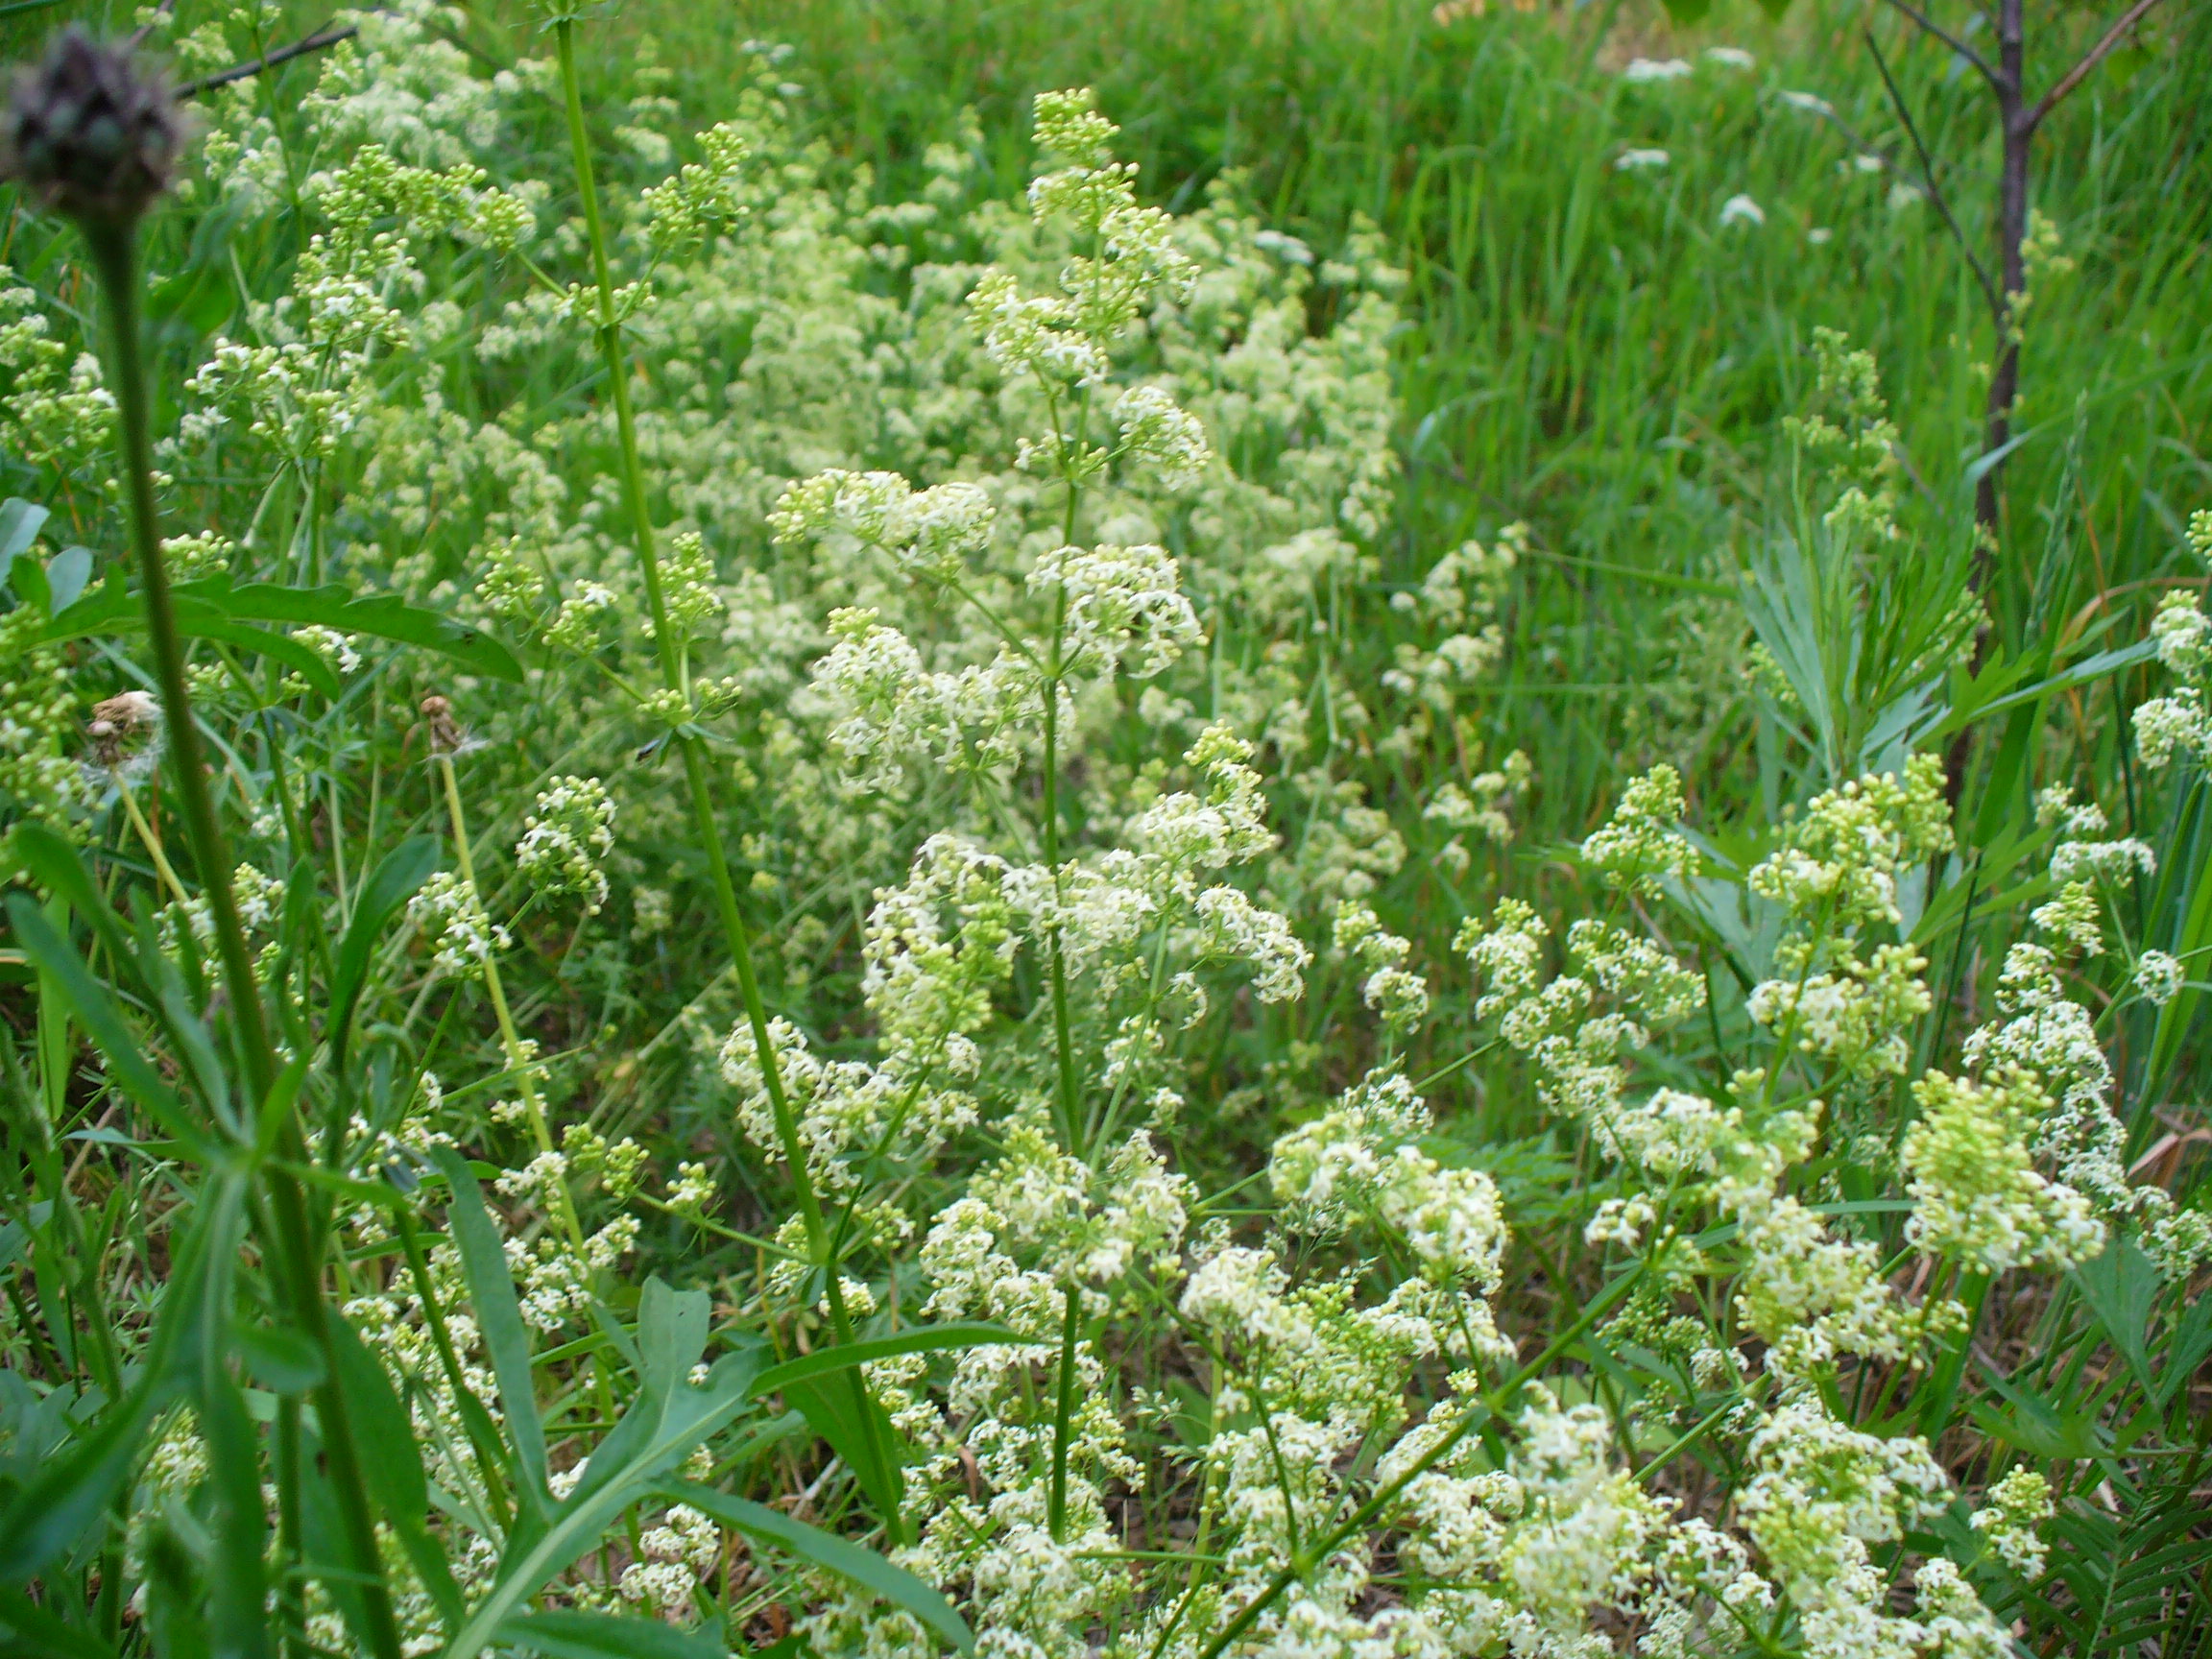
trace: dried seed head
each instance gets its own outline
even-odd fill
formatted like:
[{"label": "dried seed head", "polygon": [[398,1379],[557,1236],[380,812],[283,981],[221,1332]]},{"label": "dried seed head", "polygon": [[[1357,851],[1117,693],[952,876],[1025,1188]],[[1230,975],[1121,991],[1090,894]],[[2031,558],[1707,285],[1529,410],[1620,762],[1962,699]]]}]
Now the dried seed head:
[{"label": "dried seed head", "polygon": [[450,701],[442,695],[432,694],[422,699],[420,708],[427,726],[433,754],[450,755],[463,752],[469,746],[467,734],[454,719]]},{"label": "dried seed head", "polygon": [[20,70],[0,134],[0,173],[27,186],[49,205],[81,222],[126,225],[135,220],[169,184],[172,167],[184,136],[183,125],[162,74],[136,57],[127,43],[102,44],[73,26],[56,38],[42,66]]},{"label": "dried seed head", "polygon": [[89,764],[111,778],[131,780],[151,772],[161,752],[161,709],[156,699],[145,691],[132,689],[94,704],[85,733],[90,740]]}]

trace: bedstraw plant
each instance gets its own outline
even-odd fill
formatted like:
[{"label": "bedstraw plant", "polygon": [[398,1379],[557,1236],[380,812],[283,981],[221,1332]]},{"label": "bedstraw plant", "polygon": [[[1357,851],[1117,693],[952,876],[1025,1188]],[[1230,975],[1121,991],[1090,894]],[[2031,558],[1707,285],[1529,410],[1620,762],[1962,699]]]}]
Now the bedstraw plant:
[{"label": "bedstraw plant", "polygon": [[[1972,493],[1925,491],[1871,354],[1818,329],[1717,629],[1740,661],[1749,783],[1712,785],[1687,755],[1634,769],[1597,819],[1537,834],[1551,756],[1511,748],[1484,701],[1513,655],[1539,529],[1512,520],[1406,553],[1407,278],[1371,223],[1324,247],[1265,225],[1237,173],[1163,205],[1090,90],[1035,95],[1026,189],[999,191],[973,119],[930,139],[908,201],[808,135],[783,51],[751,44],[705,131],[686,132],[654,51],[598,7],[541,6],[501,59],[471,18],[416,0],[345,17],[282,51],[258,0],[146,13],[196,99],[191,121],[141,48],[69,32],[18,88],[5,135],[20,200],[0,326],[9,609],[0,614],[5,1190],[0,1206],[0,1629],[25,1653],[992,1656],[996,1659],[1560,1659],[2185,1652],[2201,1641],[2211,1228],[2192,1162],[2211,910],[2212,633],[2198,581],[2070,623],[2034,575],[2024,648],[1984,645]],[[2174,557],[2212,558],[2212,513],[2196,516]],[[632,58],[620,102],[598,102],[614,41]]]}]

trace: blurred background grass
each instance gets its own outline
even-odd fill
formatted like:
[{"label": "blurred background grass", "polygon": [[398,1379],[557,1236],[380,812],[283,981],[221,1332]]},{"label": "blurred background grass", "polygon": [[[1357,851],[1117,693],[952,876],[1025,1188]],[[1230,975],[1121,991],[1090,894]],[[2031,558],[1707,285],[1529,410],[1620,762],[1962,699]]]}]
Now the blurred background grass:
[{"label": "blurred background grass", "polygon": [[[1581,833],[1629,771],[1661,757],[1680,763],[1707,811],[1753,804],[1741,689],[1741,617],[1724,589],[1773,508],[1780,416],[1803,401],[1811,329],[1835,326],[1878,352],[1932,536],[1968,535],[1966,470],[1979,452],[1991,325],[1965,261],[1928,201],[1863,35],[1882,40],[1969,241],[1987,257],[1998,159],[1984,92],[1960,60],[1874,1],[1801,0],[1779,21],[1729,0],[1694,31],[1672,28],[1655,4],[1608,3],[1434,21],[1426,0],[1067,0],[1054,7],[938,0],[628,0],[590,72],[619,101],[640,61],[659,61],[687,117],[712,122],[773,41],[803,120],[854,178],[889,199],[920,191],[923,151],[974,120],[1002,191],[1026,180],[1030,95],[1068,84],[1095,86],[1151,199],[1181,206],[1234,168],[1271,222],[1329,254],[1360,224],[1378,226],[1409,277],[1400,347],[1406,466],[1402,508],[1383,546],[1385,582],[1415,581],[1458,540],[1526,518],[1538,551],[1518,573],[1508,658],[1486,715],[1492,753],[1522,746],[1541,762],[1531,827],[1539,840]],[[2040,615],[2131,627],[2183,567],[2181,522],[2212,496],[2206,242],[2212,204],[2212,7],[2172,0],[2045,125],[2032,194],[2076,269],[2036,287],[1992,611],[2014,644],[2038,581],[2048,588]],[[2030,7],[2031,84],[2047,86],[2103,29],[2100,12]],[[460,34],[493,62],[547,51],[524,0],[495,0],[464,12]],[[123,14],[63,4],[0,17],[0,48],[20,56],[62,16]],[[1634,56],[1688,60],[1689,77],[1638,84],[1620,72]],[[263,79],[273,100],[300,96],[316,72],[311,59]],[[312,33],[329,14],[288,2],[272,42]],[[1721,205],[1739,194],[1758,204],[1764,224],[1722,226]],[[1627,149],[1665,149],[1661,169],[1617,168]],[[1747,69],[1706,58],[1716,44],[1752,54]]]},{"label": "blurred background grass", "polygon": [[[1409,0],[1070,0],[1053,7],[935,0],[742,0],[715,8],[651,0],[622,13],[632,40],[674,70],[676,96],[706,119],[748,42],[779,41],[822,139],[892,196],[919,188],[920,154],[974,109],[1005,190],[1026,180],[1028,98],[1063,84],[1095,85],[1153,199],[1181,205],[1224,169],[1244,169],[1268,218],[1327,252],[1362,218],[1382,228],[1410,277],[1401,351],[1407,472],[1385,576],[1413,581],[1460,538],[1526,517],[1541,553],[1522,570],[1493,749],[1521,745],[1541,760],[1543,830],[1575,834],[1601,810],[1624,769],[1668,753],[1705,789],[1742,796],[1750,768],[1730,764],[1733,604],[1701,590],[1731,576],[1742,541],[1764,526],[1782,415],[1802,400],[1811,329],[1834,325],[1875,349],[1937,533],[1966,535],[1964,470],[1978,454],[1991,326],[1965,262],[1928,201],[1862,32],[1872,28],[1898,76],[1968,239],[1987,258],[1998,160],[1984,91],[1960,61],[1881,6],[1802,3],[1776,23],[1749,5],[1723,6],[1694,32],[1671,28],[1654,5],[1493,13],[1442,26]],[[1994,606],[2003,632],[2022,627],[2033,573],[2056,557],[2051,616],[2146,607],[2181,567],[2180,524],[2212,494],[2205,457],[2212,399],[2206,243],[2212,202],[2212,12],[2175,0],[2059,109],[2039,137],[2033,196],[2077,269],[2040,284],[2031,310],[2022,405]],[[2096,12],[2031,7],[2031,84],[2054,82],[2105,25]],[[1690,60],[1690,78],[1638,85],[1619,73],[1633,56]],[[1720,206],[1739,193],[1760,204],[1764,225],[1722,228]],[[1644,173],[1615,167],[1628,148],[1666,149],[1670,165]],[[1702,56],[1714,44],[1750,52],[1753,67],[1729,69]]]}]

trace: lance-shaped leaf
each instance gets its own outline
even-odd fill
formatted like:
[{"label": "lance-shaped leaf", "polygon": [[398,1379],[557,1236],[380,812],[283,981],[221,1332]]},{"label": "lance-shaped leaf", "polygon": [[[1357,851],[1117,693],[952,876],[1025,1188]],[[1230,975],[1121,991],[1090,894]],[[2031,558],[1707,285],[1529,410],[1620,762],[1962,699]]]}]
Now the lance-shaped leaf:
[{"label": "lance-shaped leaf", "polygon": [[863,1547],[762,1505],[696,1483],[678,1481],[661,1485],[661,1496],[690,1506],[758,1542],[772,1545],[809,1564],[825,1570],[907,1612],[960,1651],[970,1651],[974,1638],[966,1623],[941,1594],[914,1575]]},{"label": "lance-shaped leaf", "polygon": [[675,1292],[656,1279],[646,1288],[640,1310],[639,1347],[645,1366],[644,1385],[621,1419],[592,1452],[573,1494],[555,1508],[542,1531],[516,1530],[493,1586],[457,1632],[444,1659],[472,1659],[493,1642],[509,1640],[513,1621],[552,1577],[599,1542],[606,1528],[630,1505],[646,1497],[692,1449],[746,1410],[758,1357],[748,1348],[718,1359],[703,1386],[692,1386],[686,1379],[702,1349],[707,1329],[708,1298],[701,1292]]},{"label": "lance-shaped leaf", "polygon": [[[358,595],[336,584],[306,589],[261,582],[234,586],[227,575],[178,584],[173,590],[180,630],[191,635],[214,626],[269,623],[319,626],[423,647],[485,675],[514,683],[523,679],[520,664],[504,644],[481,631],[388,594]],[[119,573],[55,617],[46,634],[50,641],[134,628],[140,625],[140,598],[123,586]]]},{"label": "lance-shaped leaf", "polygon": [[416,836],[400,843],[382,858],[359,890],[350,922],[339,949],[331,981],[325,1039],[342,1065],[347,1048],[354,1007],[366,982],[369,961],[383,931],[395,914],[438,867],[438,847],[433,837]]},{"label": "lance-shaped leaf", "polygon": [[558,1659],[725,1659],[727,1645],[699,1630],[684,1630],[655,1620],[564,1610],[550,1610],[531,1616],[510,1619],[496,1633],[501,1644],[517,1646]]},{"label": "lance-shaped leaf", "polygon": [[958,1321],[913,1328],[894,1334],[817,1350],[763,1371],[753,1382],[754,1395],[764,1396],[840,1370],[909,1353],[963,1349],[987,1345],[1021,1345],[1028,1340],[1008,1328],[985,1322]]},{"label": "lance-shaped leaf", "polygon": [[517,1465],[519,1530],[543,1519],[547,1512],[546,1452],[535,1393],[529,1344],[505,1253],[477,1184],[462,1157],[450,1147],[437,1147],[431,1154],[447,1180],[450,1195],[447,1216],[480,1330],[491,1358]]}]

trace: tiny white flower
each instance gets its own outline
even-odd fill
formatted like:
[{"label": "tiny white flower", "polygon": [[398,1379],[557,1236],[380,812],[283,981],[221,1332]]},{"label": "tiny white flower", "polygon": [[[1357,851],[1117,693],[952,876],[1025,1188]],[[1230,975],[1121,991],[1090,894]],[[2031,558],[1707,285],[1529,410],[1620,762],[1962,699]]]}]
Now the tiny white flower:
[{"label": "tiny white flower", "polygon": [[2161,1007],[2171,1001],[2182,987],[2186,975],[2181,962],[2169,953],[2154,950],[2145,950],[2135,964],[2133,977],[2136,986],[2146,999]]},{"label": "tiny white flower", "polygon": [[1802,111],[1823,116],[1833,116],[1834,108],[1830,103],[1815,94],[1796,90],[1783,90],[1780,95],[1784,102]]},{"label": "tiny white flower", "polygon": [[1719,223],[1723,227],[1743,223],[1755,227],[1765,225],[1765,211],[1749,194],[1739,193],[1729,198],[1719,212]]},{"label": "tiny white flower", "polygon": [[1616,170],[1624,172],[1662,169],[1669,165],[1670,157],[1666,150],[1654,148],[1638,148],[1624,151],[1614,163]]},{"label": "tiny white flower", "polygon": [[1751,53],[1741,48],[1722,45],[1708,48],[1703,55],[1707,60],[1724,67],[1739,69],[1749,69],[1755,65],[1755,58]]},{"label": "tiny white flower", "polygon": [[1815,246],[1825,246],[1833,240],[1834,232],[1832,228],[1825,227],[1814,227],[1807,231],[1807,243]]},{"label": "tiny white flower", "polygon": [[1623,72],[1623,79],[1632,84],[1643,84],[1669,81],[1685,77],[1692,73],[1691,65],[1682,59],[1653,60],[1638,58],[1631,60]]}]

